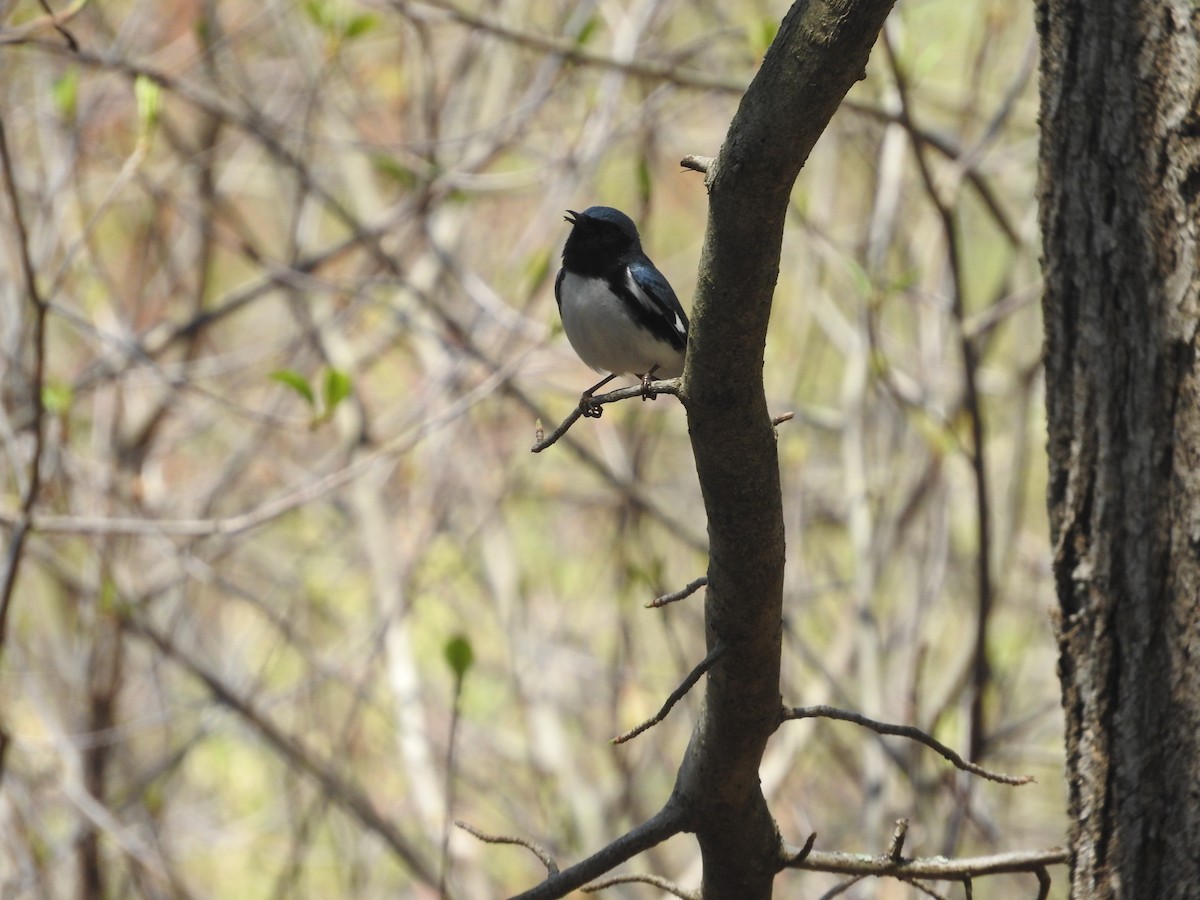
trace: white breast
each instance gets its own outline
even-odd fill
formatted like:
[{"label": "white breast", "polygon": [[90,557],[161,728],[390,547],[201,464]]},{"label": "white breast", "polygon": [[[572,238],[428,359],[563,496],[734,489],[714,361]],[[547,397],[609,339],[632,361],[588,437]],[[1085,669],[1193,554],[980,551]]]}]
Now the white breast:
[{"label": "white breast", "polygon": [[599,371],[621,374],[645,374],[658,365],[655,377],[672,378],[682,374],[684,355],[665,342],[660,341],[633,320],[620,300],[608,291],[602,280],[582,277],[567,272],[560,286],[560,311],[565,333],[575,352],[586,364]]}]

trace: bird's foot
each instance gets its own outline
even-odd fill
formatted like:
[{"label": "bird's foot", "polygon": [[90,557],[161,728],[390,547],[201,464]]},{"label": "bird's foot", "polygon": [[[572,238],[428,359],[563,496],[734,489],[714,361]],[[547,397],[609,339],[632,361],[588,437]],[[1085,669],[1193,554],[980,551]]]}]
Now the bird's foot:
[{"label": "bird's foot", "polygon": [[657,392],[651,389],[653,370],[641,376],[641,391],[642,401],[651,400],[655,400],[657,396]]},{"label": "bird's foot", "polygon": [[594,400],[591,392],[587,392],[580,396],[579,407],[582,417],[599,419],[603,411],[603,406]]}]

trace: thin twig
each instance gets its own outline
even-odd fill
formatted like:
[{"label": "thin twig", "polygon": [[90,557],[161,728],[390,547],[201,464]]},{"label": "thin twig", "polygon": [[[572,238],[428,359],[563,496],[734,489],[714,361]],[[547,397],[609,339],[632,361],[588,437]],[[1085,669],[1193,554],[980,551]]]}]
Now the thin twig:
[{"label": "thin twig", "polygon": [[933,900],[949,900],[945,896],[935,891],[931,888],[923,884],[918,879],[901,879],[912,886],[918,891],[928,897],[933,898]]},{"label": "thin twig", "polygon": [[916,726],[890,724],[871,719],[858,713],[823,705],[808,707],[783,708],[782,720],[791,720],[810,718],[827,718],[854,723],[880,734],[904,737],[914,740],[932,749],[960,769],[994,782],[1011,785],[1023,785],[1036,780],[1031,776],[1017,776],[994,772],[964,759],[960,755]]},{"label": "thin twig", "polygon": [[[653,79],[685,88],[743,93],[746,86],[744,82],[690,68],[683,68],[675,61],[626,60],[590,50],[577,40],[572,40],[516,28],[444,0],[421,0],[421,4],[442,11],[456,21],[474,31],[486,33],[515,44],[558,56],[572,62],[622,72],[630,76]],[[392,0],[392,5],[409,16],[411,4],[403,0]]]},{"label": "thin twig", "polygon": [[23,214],[4,123],[0,118],[0,158],[16,233],[25,288],[33,315],[32,370],[29,386],[32,414],[29,427],[33,437],[29,469],[20,506],[20,513],[14,527],[0,580],[0,654],[3,653],[12,598],[23,555],[24,546],[31,528],[32,513],[41,489],[41,467],[45,438],[44,430],[45,409],[43,396],[46,354],[46,323],[48,307],[38,288],[37,279],[29,248],[29,237]]},{"label": "thin twig", "polygon": [[785,845],[783,848],[783,855],[781,861],[782,868],[792,868],[799,867],[810,854],[814,846],[818,835],[817,832],[812,832],[802,847],[798,848]]},{"label": "thin twig", "polygon": [[541,846],[527,839],[518,836],[496,835],[488,834],[461,820],[455,820],[455,826],[467,832],[482,842],[493,844],[518,845],[525,848],[535,855],[547,870],[548,875],[556,875],[560,871],[556,862],[547,850]]},{"label": "thin twig", "polygon": [[584,413],[586,408],[596,408],[602,405],[636,397],[653,397],[659,395],[679,396],[679,378],[650,382],[646,388],[639,384],[612,391],[589,398],[587,406],[582,403],[575,408],[549,435],[543,436],[540,421],[535,430],[536,442],[531,448],[531,452],[540,453],[558,441]]},{"label": "thin twig", "polygon": [[446,897],[446,885],[449,872],[450,823],[454,804],[456,738],[461,715],[461,703],[464,680],[463,672],[456,672],[454,691],[451,712],[450,728],[446,751],[445,802],[445,812],[441,846],[438,891],[440,897]]},{"label": "thin twig", "polygon": [[1047,850],[1017,851],[986,856],[950,859],[943,857],[905,858],[895,861],[883,856],[874,856],[836,852],[812,851],[804,862],[794,867],[803,870],[864,877],[895,876],[906,880],[914,878],[961,881],[968,876],[974,878],[999,874],[1036,873],[1050,865],[1066,864],[1070,852],[1062,848],[1052,848]]},{"label": "thin twig", "polygon": [[645,822],[626,833],[587,858],[563,871],[549,876],[540,884],[521,894],[512,900],[550,900],[562,897],[603,875],[622,863],[684,830],[686,818],[682,804],[672,798],[659,812]]},{"label": "thin twig", "polygon": [[856,884],[863,880],[867,876],[853,876],[837,884],[821,896],[818,900],[830,900],[844,893]]},{"label": "thin twig", "polygon": [[652,717],[646,720],[629,731],[612,739],[612,744],[617,745],[627,742],[665,719],[673,707],[715,663],[725,651],[725,644],[718,641],[706,656],[688,675],[679,686],[667,699],[660,710]]},{"label": "thin twig", "polygon": [[[65,16],[61,18],[53,12],[46,0],[38,0],[40,6],[46,12],[53,27],[65,40],[70,50],[77,53],[79,49],[78,43],[72,34],[61,24],[71,17]],[[75,15],[72,11],[71,16]]]},{"label": "thin twig", "polygon": [[909,825],[909,820],[903,817],[896,820],[895,827],[886,851],[886,856],[894,861],[899,861],[902,856],[903,848]]},{"label": "thin twig", "polygon": [[1051,888],[1052,880],[1047,869],[1043,866],[1034,871],[1039,883],[1039,891],[1036,900],[1047,900]]},{"label": "thin twig", "polygon": [[681,159],[680,165],[685,169],[707,174],[716,157],[695,155],[689,154]]},{"label": "thin twig", "polygon": [[940,195],[927,157],[925,145],[917,136],[917,128],[913,120],[906,76],[900,66],[889,37],[888,29],[884,27],[881,36],[900,102],[900,123],[909,135],[924,189],[938,215],[944,239],[951,286],[951,312],[958,331],[963,372],[964,400],[972,436],[969,458],[973,470],[977,516],[976,531],[977,549],[976,558],[977,608],[969,728],[968,751],[972,758],[979,758],[984,752],[987,737],[984,704],[984,696],[991,674],[987,645],[988,628],[993,602],[991,572],[990,500],[987,481],[983,418],[977,380],[978,352],[965,327],[964,283],[955,212]]},{"label": "thin twig", "polygon": [[177,645],[164,633],[139,620],[123,615],[121,624],[130,632],[150,642],[164,658],[170,659],[204,684],[214,699],[235,714],[258,734],[288,764],[312,777],[335,804],[356,818],[366,831],[377,835],[406,866],[414,878],[432,887],[438,882],[436,869],[424,856],[425,851],[403,835],[392,821],[379,812],[371,798],[343,776],[342,771],[333,761],[322,759],[268,718],[224,681]]},{"label": "thin twig", "polygon": [[657,597],[645,604],[645,608],[659,608],[684,599],[690,596],[700,588],[708,584],[708,576],[701,576],[688,584],[682,589]]},{"label": "thin twig", "polygon": [[683,900],[701,900],[701,895],[699,891],[686,889],[667,879],[660,876],[637,874],[611,876],[591,883],[580,889],[582,893],[594,893],[617,884],[640,883],[652,885]]}]

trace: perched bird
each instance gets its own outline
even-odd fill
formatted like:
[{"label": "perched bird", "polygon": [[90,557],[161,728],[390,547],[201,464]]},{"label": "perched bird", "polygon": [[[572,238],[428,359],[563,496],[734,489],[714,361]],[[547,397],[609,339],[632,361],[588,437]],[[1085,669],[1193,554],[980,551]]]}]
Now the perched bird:
[{"label": "perched bird", "polygon": [[555,294],[566,337],[582,361],[596,370],[611,374],[582,394],[580,404],[586,416],[599,417],[601,408],[591,403],[592,394],[620,374],[633,374],[642,379],[644,396],[652,396],[648,386],[652,377],[673,378],[683,373],[689,321],[671,285],[643,251],[636,226],[628,216],[612,207],[594,206],[580,212],[568,210],[565,219],[573,225],[562,254],[562,266],[555,283]]}]

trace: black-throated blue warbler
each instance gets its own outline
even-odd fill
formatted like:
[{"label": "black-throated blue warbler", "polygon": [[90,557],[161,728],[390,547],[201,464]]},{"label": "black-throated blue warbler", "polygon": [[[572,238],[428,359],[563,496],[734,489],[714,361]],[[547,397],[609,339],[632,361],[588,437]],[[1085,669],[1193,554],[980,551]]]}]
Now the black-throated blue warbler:
[{"label": "black-throated blue warbler", "polygon": [[566,337],[581,360],[592,368],[611,374],[583,393],[580,404],[585,416],[599,417],[601,408],[591,403],[592,394],[620,374],[633,374],[642,379],[644,396],[652,396],[648,386],[652,377],[672,378],[682,374],[687,343],[688,319],[670,283],[643,251],[636,225],[627,215],[612,207],[594,206],[580,212],[568,210],[565,219],[573,226],[563,249],[562,266],[555,283],[555,294]]}]

